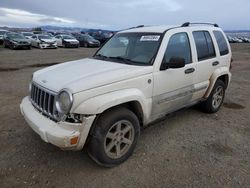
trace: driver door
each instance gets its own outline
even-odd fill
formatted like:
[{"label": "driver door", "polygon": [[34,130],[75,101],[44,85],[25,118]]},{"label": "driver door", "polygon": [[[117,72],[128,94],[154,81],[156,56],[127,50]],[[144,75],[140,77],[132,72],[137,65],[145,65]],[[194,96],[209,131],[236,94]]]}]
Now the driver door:
[{"label": "driver door", "polygon": [[166,43],[165,51],[162,63],[170,62],[170,59],[175,58],[183,58],[185,61],[185,67],[177,68],[168,68],[165,70],[160,70],[154,73],[154,81],[153,100],[152,117],[158,118],[183,107],[187,105],[192,102],[192,94],[194,87],[195,65],[192,61],[192,56],[189,35],[187,32],[177,32],[173,30],[167,32],[163,40],[169,40]]}]

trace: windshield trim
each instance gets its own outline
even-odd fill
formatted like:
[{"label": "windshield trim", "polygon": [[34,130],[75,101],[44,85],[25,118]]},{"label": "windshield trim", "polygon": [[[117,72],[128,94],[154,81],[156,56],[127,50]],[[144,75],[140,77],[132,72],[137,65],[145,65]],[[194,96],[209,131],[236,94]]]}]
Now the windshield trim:
[{"label": "windshield trim", "polygon": [[159,42],[159,44],[157,48],[156,52],[150,61],[148,62],[151,62],[147,64],[136,62],[131,61],[131,64],[128,65],[132,65],[147,66],[152,66],[154,63],[157,55],[162,43],[162,40],[165,34],[165,32],[161,33],[162,32],[121,32],[123,33],[118,33],[114,35],[110,38],[103,44],[101,46],[92,57],[94,59],[96,59],[106,61],[111,61],[113,62],[127,64],[123,62],[116,59],[104,58],[98,58],[98,53],[106,43],[114,37],[118,35],[131,34],[154,35],[160,35]]}]

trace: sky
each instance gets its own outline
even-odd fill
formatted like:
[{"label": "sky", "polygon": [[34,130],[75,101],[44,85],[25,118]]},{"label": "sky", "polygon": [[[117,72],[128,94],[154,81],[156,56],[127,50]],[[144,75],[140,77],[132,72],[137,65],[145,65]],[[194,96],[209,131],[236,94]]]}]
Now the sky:
[{"label": "sky", "polygon": [[35,27],[44,25],[48,25],[72,27],[95,28],[106,29],[122,29],[140,25],[179,25],[185,22],[207,22],[216,23],[226,30],[238,30],[243,29],[250,30],[250,0],[206,0],[208,1],[196,0],[113,0],[35,0],[0,0],[0,26],[25,27]]}]

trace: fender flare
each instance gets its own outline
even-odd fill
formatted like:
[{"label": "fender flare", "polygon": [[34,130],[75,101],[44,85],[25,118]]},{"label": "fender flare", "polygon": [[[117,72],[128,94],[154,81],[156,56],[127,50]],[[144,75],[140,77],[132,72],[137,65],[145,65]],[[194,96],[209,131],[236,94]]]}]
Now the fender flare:
[{"label": "fender flare", "polygon": [[101,114],[102,113],[106,110],[111,108],[125,103],[132,102],[134,101],[139,103],[142,110],[143,116],[143,121],[147,120],[149,118],[151,111],[152,101],[151,97],[147,99],[141,91],[137,89],[125,89],[123,90],[115,91],[108,93],[107,93],[90,98],[84,101],[77,106],[75,107],[74,112],[75,113],[87,115]]},{"label": "fender flare", "polygon": [[231,78],[231,74],[228,67],[223,67],[216,69],[214,73],[212,75],[209,80],[210,83],[208,88],[204,96],[204,98],[208,98],[213,88],[215,83],[219,77],[224,75],[228,75],[228,85],[230,82]]}]

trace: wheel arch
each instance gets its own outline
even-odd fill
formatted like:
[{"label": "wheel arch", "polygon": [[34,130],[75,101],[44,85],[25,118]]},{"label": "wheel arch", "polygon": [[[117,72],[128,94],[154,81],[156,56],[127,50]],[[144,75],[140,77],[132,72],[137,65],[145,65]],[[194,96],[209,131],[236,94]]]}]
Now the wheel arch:
[{"label": "wheel arch", "polygon": [[210,78],[210,84],[204,97],[204,98],[208,98],[214,86],[214,85],[219,78],[221,80],[225,83],[226,87],[225,89],[227,89],[229,85],[231,78],[231,73],[229,71],[228,67],[221,67],[221,68],[216,70],[212,75]]}]

